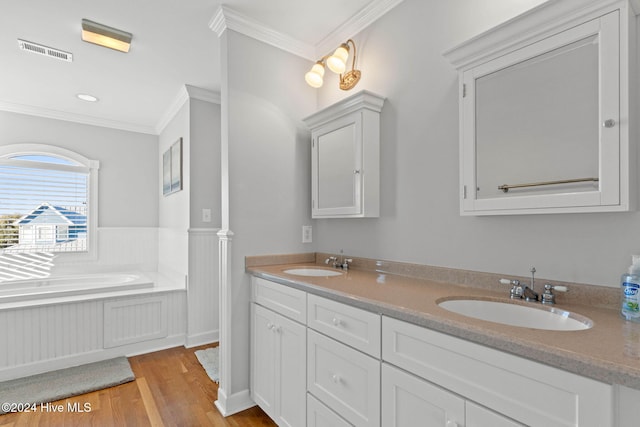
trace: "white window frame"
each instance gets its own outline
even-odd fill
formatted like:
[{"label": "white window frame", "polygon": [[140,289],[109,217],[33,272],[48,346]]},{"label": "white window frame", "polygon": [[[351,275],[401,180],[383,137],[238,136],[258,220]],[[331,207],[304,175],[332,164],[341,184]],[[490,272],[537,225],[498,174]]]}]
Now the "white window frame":
[{"label": "white window frame", "polygon": [[56,257],[66,262],[73,261],[97,260],[98,236],[98,181],[99,161],[89,159],[73,151],[60,147],[45,144],[27,143],[0,146],[0,158],[7,158],[19,156],[34,155],[42,155],[62,158],[83,166],[87,168],[89,173],[88,186],[88,197],[87,204],[88,208],[87,227],[87,250],[80,252],[62,252],[56,253]]}]

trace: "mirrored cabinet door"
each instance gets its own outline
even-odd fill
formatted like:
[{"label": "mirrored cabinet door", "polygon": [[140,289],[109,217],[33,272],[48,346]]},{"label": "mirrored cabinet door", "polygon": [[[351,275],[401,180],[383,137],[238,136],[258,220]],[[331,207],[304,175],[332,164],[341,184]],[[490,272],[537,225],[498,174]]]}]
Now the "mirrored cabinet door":
[{"label": "mirrored cabinet door", "polygon": [[[567,10],[568,1],[546,4],[491,31],[447,53],[458,65],[461,88],[460,113],[460,147],[461,215],[480,215],[585,212],[626,211],[634,208],[631,186],[635,159],[630,139],[635,123],[630,123],[631,96],[637,97],[636,89],[630,82],[631,65],[634,61],[635,17],[627,0],[608,3],[606,7],[594,7],[598,2],[588,1],[577,5],[575,10]],[[484,49],[481,54],[473,51],[473,46]],[[555,22],[558,27],[550,28],[548,22]]]},{"label": "mirrored cabinet door", "polygon": [[366,91],[361,91],[303,120],[312,130],[312,218],[344,218],[379,217],[380,113],[385,99]]},{"label": "mirrored cabinet door", "polygon": [[312,139],[312,165],[314,181],[312,200],[312,208],[325,214],[359,214],[361,210],[360,178],[361,174],[361,147],[358,142],[361,138],[361,117],[359,113],[353,113],[348,116],[336,121],[320,130],[316,131]]}]

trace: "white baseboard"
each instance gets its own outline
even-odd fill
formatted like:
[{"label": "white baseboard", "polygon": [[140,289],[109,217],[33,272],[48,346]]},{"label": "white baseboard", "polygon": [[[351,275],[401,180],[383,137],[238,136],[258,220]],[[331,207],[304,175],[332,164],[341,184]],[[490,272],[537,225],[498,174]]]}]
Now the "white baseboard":
[{"label": "white baseboard", "polygon": [[88,352],[65,357],[52,359],[11,367],[0,369],[0,381],[4,381],[38,374],[46,372],[100,361],[121,356],[132,356],[184,345],[185,341],[185,335],[177,335],[169,337],[129,344],[127,345]]},{"label": "white baseboard", "polygon": [[218,399],[214,402],[220,413],[225,417],[232,415],[250,408],[256,406],[255,402],[251,399],[250,394],[248,389],[235,393],[228,397],[225,391],[219,388],[218,391]]},{"label": "white baseboard", "polygon": [[185,342],[185,347],[190,348],[202,345],[208,344],[215,343],[219,341],[219,330],[214,330],[216,331],[212,331],[191,335],[187,335]]}]

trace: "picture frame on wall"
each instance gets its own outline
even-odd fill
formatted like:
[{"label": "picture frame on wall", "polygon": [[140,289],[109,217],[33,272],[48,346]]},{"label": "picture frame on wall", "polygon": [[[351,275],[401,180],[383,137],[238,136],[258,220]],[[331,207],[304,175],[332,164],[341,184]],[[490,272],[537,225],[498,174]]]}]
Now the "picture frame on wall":
[{"label": "picture frame on wall", "polygon": [[167,196],[176,192],[182,190],[182,137],[180,137],[168,150],[163,153],[163,183],[162,187],[163,195]]}]

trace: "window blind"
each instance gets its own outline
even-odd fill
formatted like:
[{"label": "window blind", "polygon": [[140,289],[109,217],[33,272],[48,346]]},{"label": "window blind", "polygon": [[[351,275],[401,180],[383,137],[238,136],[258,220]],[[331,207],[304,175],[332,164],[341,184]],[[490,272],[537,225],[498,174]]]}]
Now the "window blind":
[{"label": "window blind", "polygon": [[53,156],[33,155],[26,155],[0,159],[0,255],[34,253],[78,252],[87,250],[89,181],[89,169],[65,159]]}]

